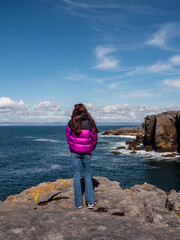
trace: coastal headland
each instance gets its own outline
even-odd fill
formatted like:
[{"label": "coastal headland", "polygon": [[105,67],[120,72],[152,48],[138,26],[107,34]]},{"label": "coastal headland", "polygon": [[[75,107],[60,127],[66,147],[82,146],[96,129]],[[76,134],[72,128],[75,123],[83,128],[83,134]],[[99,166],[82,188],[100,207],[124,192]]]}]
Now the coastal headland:
[{"label": "coastal headland", "polygon": [[[93,177],[93,183],[96,199],[96,204],[93,210],[88,209],[84,200],[84,207],[81,209],[75,209],[74,202],[73,179],[59,179],[54,182],[48,182],[39,184],[38,186],[27,189],[19,194],[8,197],[4,202],[0,202],[0,239],[36,240],[65,240],[74,239],[80,240],[95,239],[93,240],[120,239],[125,240],[129,239],[148,240],[152,239],[165,240],[179,240],[180,224],[180,193],[173,190],[167,193],[155,186],[145,183],[142,185],[136,185],[129,189],[122,189],[119,183],[115,181],[111,181],[104,177]],[[84,198],[84,178],[82,180],[83,198]]]},{"label": "coastal headland", "polygon": [[[110,135],[108,134],[117,135],[126,135],[137,136],[133,141],[126,141],[127,149],[133,151],[130,153],[135,153],[139,150],[154,151],[163,153],[167,152],[173,154],[169,154],[165,157],[175,157],[179,158],[180,146],[180,111],[169,111],[161,113],[154,115],[150,115],[146,116],[144,121],[141,126],[137,127],[128,127],[117,129],[112,129],[102,134],[105,135]],[[114,152],[114,154],[118,154],[118,152]],[[120,147],[116,149],[120,149]]]}]

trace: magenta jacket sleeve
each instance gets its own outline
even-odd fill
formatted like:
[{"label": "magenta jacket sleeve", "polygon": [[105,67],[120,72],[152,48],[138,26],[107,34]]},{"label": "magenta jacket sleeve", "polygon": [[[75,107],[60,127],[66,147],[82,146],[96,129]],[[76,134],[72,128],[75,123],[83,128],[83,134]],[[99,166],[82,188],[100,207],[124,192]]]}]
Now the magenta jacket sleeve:
[{"label": "magenta jacket sleeve", "polygon": [[97,133],[92,130],[91,137],[92,135],[92,140],[93,148],[95,148],[97,144],[97,137],[98,139]]},{"label": "magenta jacket sleeve", "polygon": [[66,129],[66,133],[67,143],[69,143],[69,139],[71,132],[71,130],[69,126],[67,125]]}]

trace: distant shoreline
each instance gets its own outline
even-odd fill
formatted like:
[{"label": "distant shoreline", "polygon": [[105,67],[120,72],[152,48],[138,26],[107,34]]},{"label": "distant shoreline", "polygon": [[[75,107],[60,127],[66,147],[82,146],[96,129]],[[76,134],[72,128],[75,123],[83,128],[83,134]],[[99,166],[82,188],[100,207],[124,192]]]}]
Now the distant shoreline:
[{"label": "distant shoreline", "polygon": [[[68,124],[66,123],[0,123],[0,126],[65,126]],[[96,125],[103,126],[113,126],[111,125],[117,126],[121,126],[122,124],[122,126],[126,125],[130,126],[128,125],[133,126],[131,125],[135,126],[139,126],[142,124],[140,123],[101,123],[95,122],[98,124]]]}]

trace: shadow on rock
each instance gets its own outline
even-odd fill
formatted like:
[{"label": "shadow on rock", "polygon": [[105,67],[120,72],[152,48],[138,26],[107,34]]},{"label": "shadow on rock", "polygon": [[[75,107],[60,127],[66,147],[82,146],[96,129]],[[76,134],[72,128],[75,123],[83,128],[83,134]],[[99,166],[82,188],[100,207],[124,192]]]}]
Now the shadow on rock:
[{"label": "shadow on rock", "polygon": [[[81,178],[81,184],[82,192],[82,196],[85,192],[85,179],[83,178]],[[93,178],[92,177],[93,189],[94,189],[98,187],[100,183],[96,180]]]}]

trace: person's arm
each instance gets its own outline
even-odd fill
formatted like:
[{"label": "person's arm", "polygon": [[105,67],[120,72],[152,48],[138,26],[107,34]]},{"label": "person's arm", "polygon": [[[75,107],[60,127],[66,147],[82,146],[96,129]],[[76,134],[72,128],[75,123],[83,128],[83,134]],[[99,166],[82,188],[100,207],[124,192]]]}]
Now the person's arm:
[{"label": "person's arm", "polygon": [[92,134],[91,132],[92,140],[92,141],[93,146],[94,150],[97,144],[97,139],[98,137],[96,132],[94,132],[93,128],[92,130]]},{"label": "person's arm", "polygon": [[69,144],[69,139],[71,132],[71,127],[70,129],[69,125],[67,125],[66,130],[66,135],[67,141]]}]

